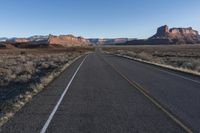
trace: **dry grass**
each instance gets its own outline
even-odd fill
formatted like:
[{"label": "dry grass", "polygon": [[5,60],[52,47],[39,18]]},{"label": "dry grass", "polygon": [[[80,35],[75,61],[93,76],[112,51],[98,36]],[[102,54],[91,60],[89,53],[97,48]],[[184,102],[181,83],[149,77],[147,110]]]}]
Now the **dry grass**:
[{"label": "dry grass", "polygon": [[78,56],[80,54],[76,52],[72,53],[53,53],[49,54],[47,53],[35,55],[31,54],[19,55],[10,55],[4,54],[0,56],[0,89],[3,88],[9,88],[5,86],[9,86],[11,84],[21,84],[26,83],[33,79],[37,78],[38,75],[44,75],[47,73],[52,71],[60,66],[67,63],[68,61],[73,59],[73,58]]},{"label": "dry grass", "polygon": [[8,86],[9,84],[20,83],[25,83],[34,78],[35,76],[42,75],[57,68],[62,65],[67,63],[70,60],[87,51],[89,51],[93,49],[86,48],[80,49],[82,48],[69,48],[67,49],[32,49],[15,50],[0,50],[0,89],[4,86]]},{"label": "dry grass", "polygon": [[46,86],[56,77],[63,71],[74,61],[79,57],[85,53],[94,50],[94,48],[71,48],[66,50],[60,49],[36,49],[32,50],[28,49],[24,50],[17,50],[14,52],[10,50],[0,50],[0,87],[1,97],[5,92],[5,96],[11,89],[19,90],[23,89],[23,91],[18,91],[21,93],[14,93],[13,96],[3,100],[3,103],[0,103],[0,127],[15,114],[15,112],[19,110],[24,105],[32,99],[32,97],[42,90]]},{"label": "dry grass", "polygon": [[111,53],[118,54],[126,55],[134,58],[139,59],[150,62],[163,65],[167,65],[167,66],[176,68],[198,74],[199,76],[200,70],[200,45],[161,45],[151,46],[146,45],[142,46],[123,46],[109,47],[105,47],[102,49]]}]

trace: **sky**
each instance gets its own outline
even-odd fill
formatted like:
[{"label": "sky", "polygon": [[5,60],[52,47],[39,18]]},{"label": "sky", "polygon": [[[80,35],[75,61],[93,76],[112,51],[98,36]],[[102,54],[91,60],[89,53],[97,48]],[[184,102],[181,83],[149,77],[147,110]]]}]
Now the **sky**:
[{"label": "sky", "polygon": [[170,27],[192,27],[200,32],[200,0],[0,0],[0,37],[26,37],[34,35],[45,35],[52,34],[56,35],[63,34],[73,34],[77,36],[82,36],[88,38],[111,38],[118,37],[141,38],[148,38],[156,32],[157,27],[164,25],[168,25]]}]

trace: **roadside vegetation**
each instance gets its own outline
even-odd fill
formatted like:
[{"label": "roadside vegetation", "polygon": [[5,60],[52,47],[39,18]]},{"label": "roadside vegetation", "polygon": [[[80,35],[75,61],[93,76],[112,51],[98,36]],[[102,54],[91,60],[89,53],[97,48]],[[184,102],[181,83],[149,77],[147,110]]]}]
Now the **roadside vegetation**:
[{"label": "roadside vegetation", "polygon": [[2,43],[0,41],[0,48],[5,48],[6,46]]},{"label": "roadside vegetation", "polygon": [[4,123],[18,110],[26,103],[31,100],[33,96],[39,92],[64,70],[76,59],[85,53],[92,51],[94,51],[94,47],[83,47],[85,48],[77,47],[73,47],[69,48],[52,48],[30,49],[0,49],[0,127]]},{"label": "roadside vegetation", "polygon": [[117,54],[129,56],[133,58],[158,64],[169,66],[173,68],[177,68],[180,70],[184,70],[188,72],[193,72],[191,73],[200,75],[200,45],[152,45],[138,45],[136,46],[117,46],[103,47],[103,50],[113,54]]}]

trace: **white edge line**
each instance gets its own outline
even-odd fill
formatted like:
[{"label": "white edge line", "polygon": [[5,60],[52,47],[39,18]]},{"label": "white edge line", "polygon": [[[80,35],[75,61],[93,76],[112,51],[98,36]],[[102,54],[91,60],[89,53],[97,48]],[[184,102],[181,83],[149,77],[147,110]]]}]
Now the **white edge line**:
[{"label": "white edge line", "polygon": [[79,66],[78,67],[71,79],[68,84],[61,96],[59,100],[53,110],[48,118],[48,119],[40,132],[41,133],[45,133],[48,127],[56,112],[64,97],[73,80],[81,67],[85,60],[88,56],[88,54],[83,60]]},{"label": "white edge line", "polygon": [[196,80],[193,80],[193,79],[182,76],[181,75],[170,72],[164,70],[158,69],[160,71],[174,76],[187,80],[200,84],[200,82]]},{"label": "white edge line", "polygon": [[[178,74],[173,73],[165,70],[162,70],[158,68],[155,68],[160,71],[174,76],[187,80],[194,82],[198,84],[200,84],[200,82],[198,80],[194,80],[190,78],[185,77]],[[138,60],[128,56],[121,56],[122,57],[123,57],[137,61],[138,61],[142,63],[146,63],[151,65],[155,65],[161,67],[162,66],[147,62],[147,61]],[[182,72],[177,70],[172,69],[172,70],[180,72]],[[170,68],[163,67],[163,68],[169,69],[170,71]],[[121,55],[118,55],[116,56],[120,56]]]}]

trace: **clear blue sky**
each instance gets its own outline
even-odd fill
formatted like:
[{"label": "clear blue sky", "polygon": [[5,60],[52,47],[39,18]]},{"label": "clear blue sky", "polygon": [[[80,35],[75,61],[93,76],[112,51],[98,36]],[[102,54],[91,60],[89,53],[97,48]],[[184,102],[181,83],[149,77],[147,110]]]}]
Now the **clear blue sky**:
[{"label": "clear blue sky", "polygon": [[72,34],[85,37],[120,37],[143,38],[149,37],[156,32],[156,27],[167,24],[171,27],[187,27],[191,26],[200,32],[200,0],[0,0],[0,37],[25,37],[37,34],[40,35],[57,34]]}]

